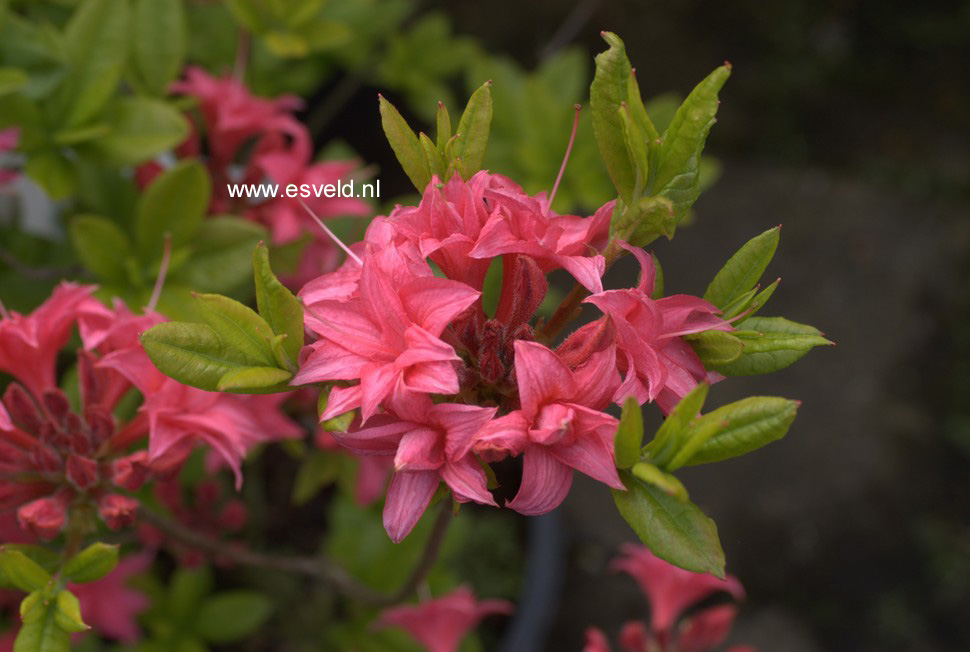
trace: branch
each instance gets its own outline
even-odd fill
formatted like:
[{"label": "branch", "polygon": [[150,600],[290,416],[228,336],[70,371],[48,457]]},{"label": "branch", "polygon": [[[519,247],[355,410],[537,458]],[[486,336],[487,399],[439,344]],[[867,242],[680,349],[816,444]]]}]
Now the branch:
[{"label": "branch", "polygon": [[144,508],[140,512],[143,519],[169,536],[192,548],[226,559],[241,565],[300,574],[329,585],[338,592],[355,601],[377,608],[394,605],[408,598],[414,591],[434,565],[452,514],[450,501],[443,501],[431,533],[419,559],[406,580],[399,589],[390,594],[380,593],[362,584],[331,559],[324,556],[289,556],[258,552],[210,537]]}]

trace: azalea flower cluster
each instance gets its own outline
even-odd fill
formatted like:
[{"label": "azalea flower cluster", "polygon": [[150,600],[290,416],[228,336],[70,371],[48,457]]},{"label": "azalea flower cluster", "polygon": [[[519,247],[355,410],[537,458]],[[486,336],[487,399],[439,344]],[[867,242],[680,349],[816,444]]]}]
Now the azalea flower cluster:
[{"label": "azalea flower cluster", "polygon": [[[706,573],[694,573],[674,566],[654,556],[646,547],[635,544],[625,544],[622,549],[623,554],[611,563],[612,570],[625,572],[635,579],[650,605],[649,625],[642,621],[629,621],[622,628],[619,635],[620,649],[625,652],[708,652],[723,642],[730,631],[737,611],[737,601],[744,599],[744,590],[737,578],[728,574],[723,580]],[[591,626],[587,631],[584,652],[612,652],[604,631]],[[729,596],[732,602],[714,604],[700,609],[692,609],[718,595]],[[746,645],[734,645],[725,652],[755,652],[754,648]]]},{"label": "azalea flower cluster", "polygon": [[[666,412],[699,382],[715,380],[681,336],[713,329],[731,330],[712,304],[686,294],[653,299],[654,265],[645,251],[620,243],[641,262],[641,279],[635,288],[603,290],[612,201],[587,218],[554,213],[545,195],[530,196],[508,178],[482,171],[466,181],[456,176],[445,184],[433,177],[418,206],[400,207],[372,222],[363,241],[348,248],[348,258],[339,269],[309,282],[300,293],[305,306],[305,326],[315,340],[305,348],[293,384],[325,383],[331,386],[321,420],[359,411],[348,429],[332,435],[355,454],[393,457],[394,468],[384,508],[384,525],[392,539],[399,542],[414,527],[442,480],[458,501],[497,505],[488,487],[485,465],[510,456],[523,456],[522,482],[508,506],[524,514],[540,514],[556,508],[568,494],[574,469],[619,490],[625,489],[614,465],[613,440],[618,420],[604,410],[632,395],[642,404],[653,400]],[[552,335],[533,321],[547,291],[547,274],[563,269],[591,295],[584,300],[603,312],[599,319],[575,331],[556,348],[550,348]],[[500,257],[503,275],[495,314],[486,314],[483,301],[486,273]]]},{"label": "azalea flower cluster", "polygon": [[[227,184],[307,184],[320,186],[345,180],[353,174],[357,165],[354,161],[313,162],[313,144],[308,128],[293,115],[303,106],[303,101],[294,95],[270,99],[254,96],[243,83],[231,77],[215,77],[199,67],[188,67],[184,79],[172,84],[171,92],[195,99],[199,110],[191,114],[193,130],[188,139],[175,150],[180,158],[198,157],[205,161],[213,182],[213,195],[210,208],[212,214],[238,214],[262,223],[270,230],[273,243],[277,245],[291,243],[309,235],[314,237],[301,259],[301,273],[307,278],[333,268],[336,262],[337,249],[314,226],[297,199],[284,196],[258,198],[231,198]],[[322,218],[349,215],[362,216],[369,213],[369,204],[357,198],[314,196],[306,199],[308,206]],[[140,179],[145,184],[160,168],[156,163],[141,167]]]},{"label": "azalea flower cluster", "polygon": [[[164,319],[154,311],[136,316],[119,302],[109,308],[92,296],[93,287],[64,282],[38,309],[26,316],[3,310],[0,322],[0,370],[13,377],[0,400],[0,511],[16,511],[19,526],[27,535],[49,540],[63,530],[71,514],[93,511],[112,529],[131,523],[139,504],[131,494],[152,477],[171,475],[179,469],[198,442],[204,442],[236,473],[237,485],[241,482],[240,462],[249,449],[257,443],[275,438],[300,436],[302,430],[277,409],[282,397],[242,397],[202,391],[180,384],[155,369],[138,340],[138,334]],[[59,356],[77,326],[82,346],[70,362],[77,375],[67,374],[58,383]],[[142,401],[132,419],[123,418],[124,406],[133,391]]]}]

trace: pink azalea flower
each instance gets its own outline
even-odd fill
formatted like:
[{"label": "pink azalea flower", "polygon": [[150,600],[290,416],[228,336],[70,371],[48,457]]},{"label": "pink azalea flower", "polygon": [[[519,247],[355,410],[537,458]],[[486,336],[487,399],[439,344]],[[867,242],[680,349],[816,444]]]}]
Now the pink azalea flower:
[{"label": "pink azalea flower", "polygon": [[152,563],[152,554],[144,553],[123,557],[113,571],[96,581],[84,584],[69,584],[68,589],[79,599],[83,621],[101,635],[129,644],[137,642],[140,638],[140,630],[137,623],[137,616],[151,605],[147,595],[128,587],[128,583],[133,576],[143,573],[149,569]]},{"label": "pink azalea flower", "polygon": [[612,649],[604,632],[596,627],[588,627],[585,633],[586,642],[582,652],[612,652]]},{"label": "pink azalea flower", "polygon": [[485,196],[498,206],[482,229],[475,246],[468,255],[474,258],[490,259],[498,255],[515,253],[528,255],[537,261],[545,272],[560,268],[564,269],[591,292],[602,292],[601,278],[605,270],[605,259],[600,255],[588,255],[606,242],[613,206],[612,202],[603,206],[590,218],[555,214],[549,209],[544,197],[532,198],[510,180],[500,187],[488,189]]},{"label": "pink azalea flower", "polygon": [[306,325],[321,338],[304,349],[300,369],[293,380],[294,385],[326,381],[361,381],[349,387],[333,387],[323,420],[360,407],[364,422],[371,417],[384,400],[401,401],[420,393],[455,394],[459,389],[455,363],[460,361],[453,348],[440,339],[442,332],[453,319],[478,300],[480,293],[462,283],[433,277],[426,264],[421,277],[395,257],[393,267],[390,258],[396,255],[397,247],[389,247],[386,252],[365,252],[357,297],[345,301],[331,300],[319,301],[308,307]]},{"label": "pink azalea flower", "polygon": [[[729,575],[723,580],[706,573],[695,573],[678,568],[654,556],[646,547],[635,544],[625,544],[622,548],[623,556],[614,560],[611,566],[614,570],[627,572],[636,580],[650,603],[651,618],[650,629],[654,636],[663,644],[671,640],[675,633],[675,625],[688,608],[718,592],[729,593],[736,601],[744,598],[744,592],[740,582],[734,577]],[[735,609],[732,604],[729,611],[709,609],[693,615],[684,632],[687,636],[687,642],[694,646],[689,650],[706,650],[720,642],[729,631]]]},{"label": "pink azalea flower", "polygon": [[95,288],[63,282],[54,291],[51,296],[27,317],[14,312],[0,318],[0,371],[5,371],[21,381],[35,396],[40,397],[46,389],[56,387],[55,369],[57,356],[66,343],[81,306],[89,301],[95,301],[89,296]]},{"label": "pink azalea flower", "polygon": [[613,440],[618,421],[601,410],[607,406],[619,382],[613,347],[592,355],[587,362],[575,371],[569,369],[557,355],[538,343],[516,340],[515,345],[515,369],[522,408],[488,423],[468,444],[485,455],[499,453],[524,454],[523,476],[519,492],[508,506],[523,514],[534,515],[551,511],[563,501],[571,485],[573,469],[578,470],[616,489],[624,489],[615,467]]},{"label": "pink azalea flower", "polygon": [[466,587],[460,587],[447,595],[415,605],[405,605],[393,607],[384,610],[379,617],[378,624],[384,627],[398,627],[406,631],[430,652],[457,652],[462,639],[486,616],[493,614],[511,614],[514,605],[504,600],[484,600],[478,603],[473,592]]},{"label": "pink azalea flower", "polygon": [[461,451],[461,444],[468,441],[495,415],[495,409],[451,403],[433,404],[426,397],[408,406],[403,416],[379,415],[371,419],[367,426],[334,435],[341,444],[359,455],[394,455],[394,470],[388,490],[384,511],[384,526],[393,541],[399,542],[412,530],[426,509],[439,483],[442,479],[460,502],[473,501],[482,504],[497,505],[487,489],[487,478],[481,466],[465,446]]},{"label": "pink azalea flower", "polygon": [[600,292],[584,300],[596,306],[612,320],[615,329],[619,368],[626,376],[612,399],[620,404],[627,396],[634,396],[641,404],[654,400],[666,414],[700,382],[713,382],[720,379],[718,375],[709,373],[682,336],[709,330],[731,331],[733,327],[718,316],[718,309],[702,299],[687,295],[674,295],[656,300],[651,298],[655,272],[651,257],[641,249],[627,246],[641,264],[641,277],[637,288]]},{"label": "pink azalea flower", "polygon": [[[19,142],[20,132],[19,128],[10,128],[6,129],[0,129],[0,155],[14,150],[17,146]],[[0,168],[0,184],[11,181],[17,177],[18,173],[13,170]]]}]

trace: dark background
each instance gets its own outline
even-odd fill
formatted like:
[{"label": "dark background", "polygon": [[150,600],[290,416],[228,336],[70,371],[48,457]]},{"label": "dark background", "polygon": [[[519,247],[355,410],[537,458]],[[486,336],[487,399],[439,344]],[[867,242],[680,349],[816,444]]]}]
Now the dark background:
[{"label": "dark background", "polygon": [[[655,247],[665,269],[668,291],[700,293],[726,258],[747,239],[781,222],[782,243],[767,276],[784,279],[767,312],[819,326],[838,346],[814,352],[798,364],[773,376],[729,380],[711,390],[713,406],[750,394],[777,394],[805,401],[787,439],[742,459],[683,472],[692,498],[716,519],[731,571],[749,592],[731,641],[753,643],[761,650],[970,650],[970,486],[967,471],[970,454],[968,281],[970,169],[970,3],[785,0],[781,2],[494,2],[428,3],[451,16],[457,33],[476,36],[489,51],[511,55],[529,69],[556,47],[580,43],[591,55],[603,49],[599,30],[614,30],[624,39],[645,96],[670,90],[684,93],[724,59],[735,66],[707,150],[723,162],[722,179],[697,202],[698,223]],[[624,620],[643,617],[646,606],[631,580],[608,574],[606,563],[632,534],[613,509],[608,491],[577,476],[575,488],[560,513],[565,557],[546,650],[579,649],[585,627],[593,623],[614,635]],[[352,142],[370,160],[394,170],[386,145]],[[612,270],[614,284],[630,280],[632,265]]]}]

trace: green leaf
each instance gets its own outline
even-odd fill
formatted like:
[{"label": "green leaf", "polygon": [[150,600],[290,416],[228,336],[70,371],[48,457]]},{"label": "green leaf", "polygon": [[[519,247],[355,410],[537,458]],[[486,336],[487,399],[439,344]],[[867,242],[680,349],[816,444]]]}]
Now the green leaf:
[{"label": "green leaf", "polygon": [[261,627],[271,615],[272,603],[263,595],[256,591],[239,591],[221,593],[208,599],[202,604],[198,614],[198,634],[208,642],[218,644],[226,644],[241,640]]},{"label": "green leaf", "polygon": [[300,466],[295,479],[292,492],[292,501],[298,505],[304,504],[312,498],[323,488],[329,486],[335,482],[340,470],[339,459],[337,455],[321,451],[314,451],[306,457]]},{"label": "green leaf", "polygon": [[649,158],[646,139],[645,135],[635,121],[627,104],[623,101],[619,110],[620,121],[627,153],[633,167],[634,175],[634,184],[632,196],[639,197],[647,186],[649,170]]},{"label": "green leaf", "polygon": [[445,146],[452,136],[450,116],[446,106],[443,102],[439,101],[436,120],[436,147],[439,153],[444,156]]},{"label": "green leaf", "polygon": [[395,107],[382,96],[378,96],[383,129],[389,143],[404,171],[419,192],[422,194],[430,181],[431,175],[427,160],[422,147],[416,135]]},{"label": "green leaf", "polygon": [[114,222],[103,217],[91,215],[79,215],[70,222],[69,231],[73,246],[84,267],[92,272],[101,279],[120,285],[125,285],[127,281],[125,260],[130,254],[131,246],[127,237]]},{"label": "green leaf", "polygon": [[754,288],[773,256],[778,244],[780,233],[780,227],[773,227],[748,241],[733,255],[716,275],[706,290],[703,298],[718,307],[723,309],[750,290]]},{"label": "green leaf", "polygon": [[252,270],[252,252],[259,242],[267,237],[266,229],[253,221],[233,216],[216,216],[204,219],[192,242],[192,251],[189,263],[179,269],[176,276],[195,290],[228,294],[247,286]]},{"label": "green leaf", "polygon": [[730,75],[730,67],[722,66],[714,71],[691,92],[676,113],[663,137],[658,156],[657,171],[652,183],[653,194],[666,197],[672,201],[678,222],[683,218],[700,193],[700,166],[701,154],[709,131],[714,122],[719,101],[717,94]]},{"label": "green leaf", "polygon": [[216,294],[201,294],[195,296],[200,313],[204,320],[227,346],[235,350],[251,366],[275,367],[275,361],[269,342],[273,338],[274,334],[268,323],[249,307],[228,297]]},{"label": "green leaf", "polygon": [[170,377],[184,384],[210,391],[218,391],[218,383],[227,372],[251,365],[237,350],[226,345],[213,329],[207,325],[179,322],[164,322],[153,327],[141,335],[142,344],[147,354],[157,368]]},{"label": "green leaf", "polygon": [[682,442],[682,434],[690,422],[697,417],[706,399],[710,386],[706,383],[700,383],[684,397],[679,402],[667,416],[651,441],[644,447],[644,451],[650,455],[651,459],[661,465],[664,460],[668,460],[680,449]]},{"label": "green leaf", "polygon": [[718,538],[716,524],[695,505],[688,501],[683,501],[652,484],[647,484],[623,470],[620,475],[628,491],[612,490],[613,496],[619,512],[644,544],[658,557],[678,567],[695,572],[707,572],[723,579],[725,560]]},{"label": "green leaf", "polygon": [[77,176],[73,163],[59,152],[54,150],[44,150],[29,156],[25,168],[25,173],[43,187],[51,199],[62,199],[74,193],[77,185]]},{"label": "green leaf", "polygon": [[157,177],[147,188],[139,200],[136,215],[135,232],[138,249],[142,256],[149,259],[161,255],[166,232],[171,235],[173,249],[191,242],[198,231],[208,206],[211,194],[211,182],[205,168],[197,161],[188,160],[170,168]]},{"label": "green leaf", "polygon": [[429,172],[433,175],[437,175],[439,179],[445,179],[446,168],[444,159],[428,136],[422,132],[418,136],[420,144],[422,148],[429,167]]},{"label": "green leaf", "polygon": [[293,389],[286,384],[293,375],[290,371],[274,367],[246,367],[227,372],[220,380],[218,384],[219,391],[246,393],[256,393],[289,391]]},{"label": "green leaf", "polygon": [[491,81],[487,81],[471,95],[458,124],[456,132],[456,139],[451,151],[454,158],[460,160],[461,164],[459,168],[462,172],[462,177],[467,180],[481,169],[487,145],[492,117]]},{"label": "green leaf", "polygon": [[614,237],[622,239],[635,246],[643,247],[651,242],[661,235],[672,236],[676,225],[675,215],[672,203],[668,199],[661,197],[642,197],[631,207],[621,207],[619,201],[614,211],[615,217],[610,226],[611,233]]},{"label": "green leaf", "polygon": [[283,349],[293,366],[297,364],[304,339],[303,307],[299,300],[277,278],[270,267],[269,249],[261,243],[254,252],[253,259],[257,304],[260,315],[270,327],[273,333],[284,336]]},{"label": "green leaf", "polygon": [[120,98],[107,109],[104,119],[112,127],[107,134],[90,142],[91,149],[115,164],[134,165],[145,161],[177,145],[188,136],[188,124],[181,112],[168,102],[148,97],[133,96]]},{"label": "green leaf", "polygon": [[643,435],[643,424],[641,407],[635,398],[631,396],[626,399],[623,405],[621,417],[615,435],[614,442],[616,466],[622,469],[629,468],[638,462],[640,458]]},{"label": "green leaf", "polygon": [[784,437],[795,417],[800,402],[777,397],[750,397],[715,409],[692,424],[690,430],[699,431],[711,423],[719,425],[715,434],[707,439],[685,464],[693,465],[719,461],[742,455]]},{"label": "green leaf", "polygon": [[742,341],[736,336],[728,332],[709,330],[683,337],[691,346],[706,368],[714,365],[730,363],[738,358],[743,350]]},{"label": "green leaf", "polygon": [[621,105],[629,100],[629,82],[631,75],[631,68],[622,40],[613,33],[603,31],[602,36],[611,47],[595,57],[595,76],[590,88],[590,103],[594,133],[601,156],[611,179],[617,191],[626,204],[632,204],[635,199],[635,170],[629,157],[620,116]]},{"label": "green leaf", "polygon": [[3,95],[16,92],[28,84],[29,78],[27,74],[21,69],[10,67],[0,67],[0,95]]},{"label": "green leaf", "polygon": [[181,71],[187,48],[186,19],[182,0],[133,0],[131,40],[131,51],[134,67],[139,77],[151,92],[157,95],[164,95],[170,82],[174,80]]},{"label": "green leaf", "polygon": [[61,629],[70,633],[77,633],[85,631],[91,628],[82,620],[79,599],[67,590],[61,590],[57,595],[55,599],[55,624]]},{"label": "green leaf", "polygon": [[686,489],[679,479],[652,464],[644,462],[639,462],[632,467],[631,471],[634,476],[644,482],[655,486],[671,496],[683,501],[688,501],[688,494]]},{"label": "green leaf", "polygon": [[50,574],[34,561],[22,552],[4,547],[0,547],[0,571],[11,585],[23,591],[28,592],[36,591],[45,588],[52,579]]},{"label": "green leaf", "polygon": [[285,31],[275,30],[265,33],[263,36],[264,42],[268,50],[275,55],[281,58],[301,58],[308,55],[310,50],[310,46],[306,39],[300,35]]},{"label": "green leaf", "polygon": [[70,631],[60,626],[60,612],[56,603],[50,600],[44,592],[37,591],[27,596],[21,604],[21,616],[23,624],[14,643],[13,652],[69,652],[71,645]]},{"label": "green leaf", "polygon": [[67,147],[82,144],[101,137],[109,133],[111,129],[109,125],[102,122],[77,127],[59,130],[53,136],[52,141],[55,145]]},{"label": "green leaf", "polygon": [[92,582],[106,575],[117,566],[119,555],[119,546],[97,542],[87,547],[68,561],[63,568],[63,575],[75,583],[85,583]]},{"label": "green leaf", "polygon": [[129,12],[128,3],[115,0],[88,0],[78,5],[65,30],[65,46],[68,71],[63,85],[54,99],[59,111],[58,127],[77,127],[95,118],[118,90],[118,86],[126,61],[128,46]]},{"label": "green leaf", "polygon": [[780,317],[751,317],[738,323],[734,335],[739,338],[743,346],[743,352],[737,359],[729,363],[713,365],[712,369],[729,376],[740,376],[770,373],[787,367],[806,355],[814,347],[834,344],[822,336],[822,332],[811,326],[790,321]]}]

